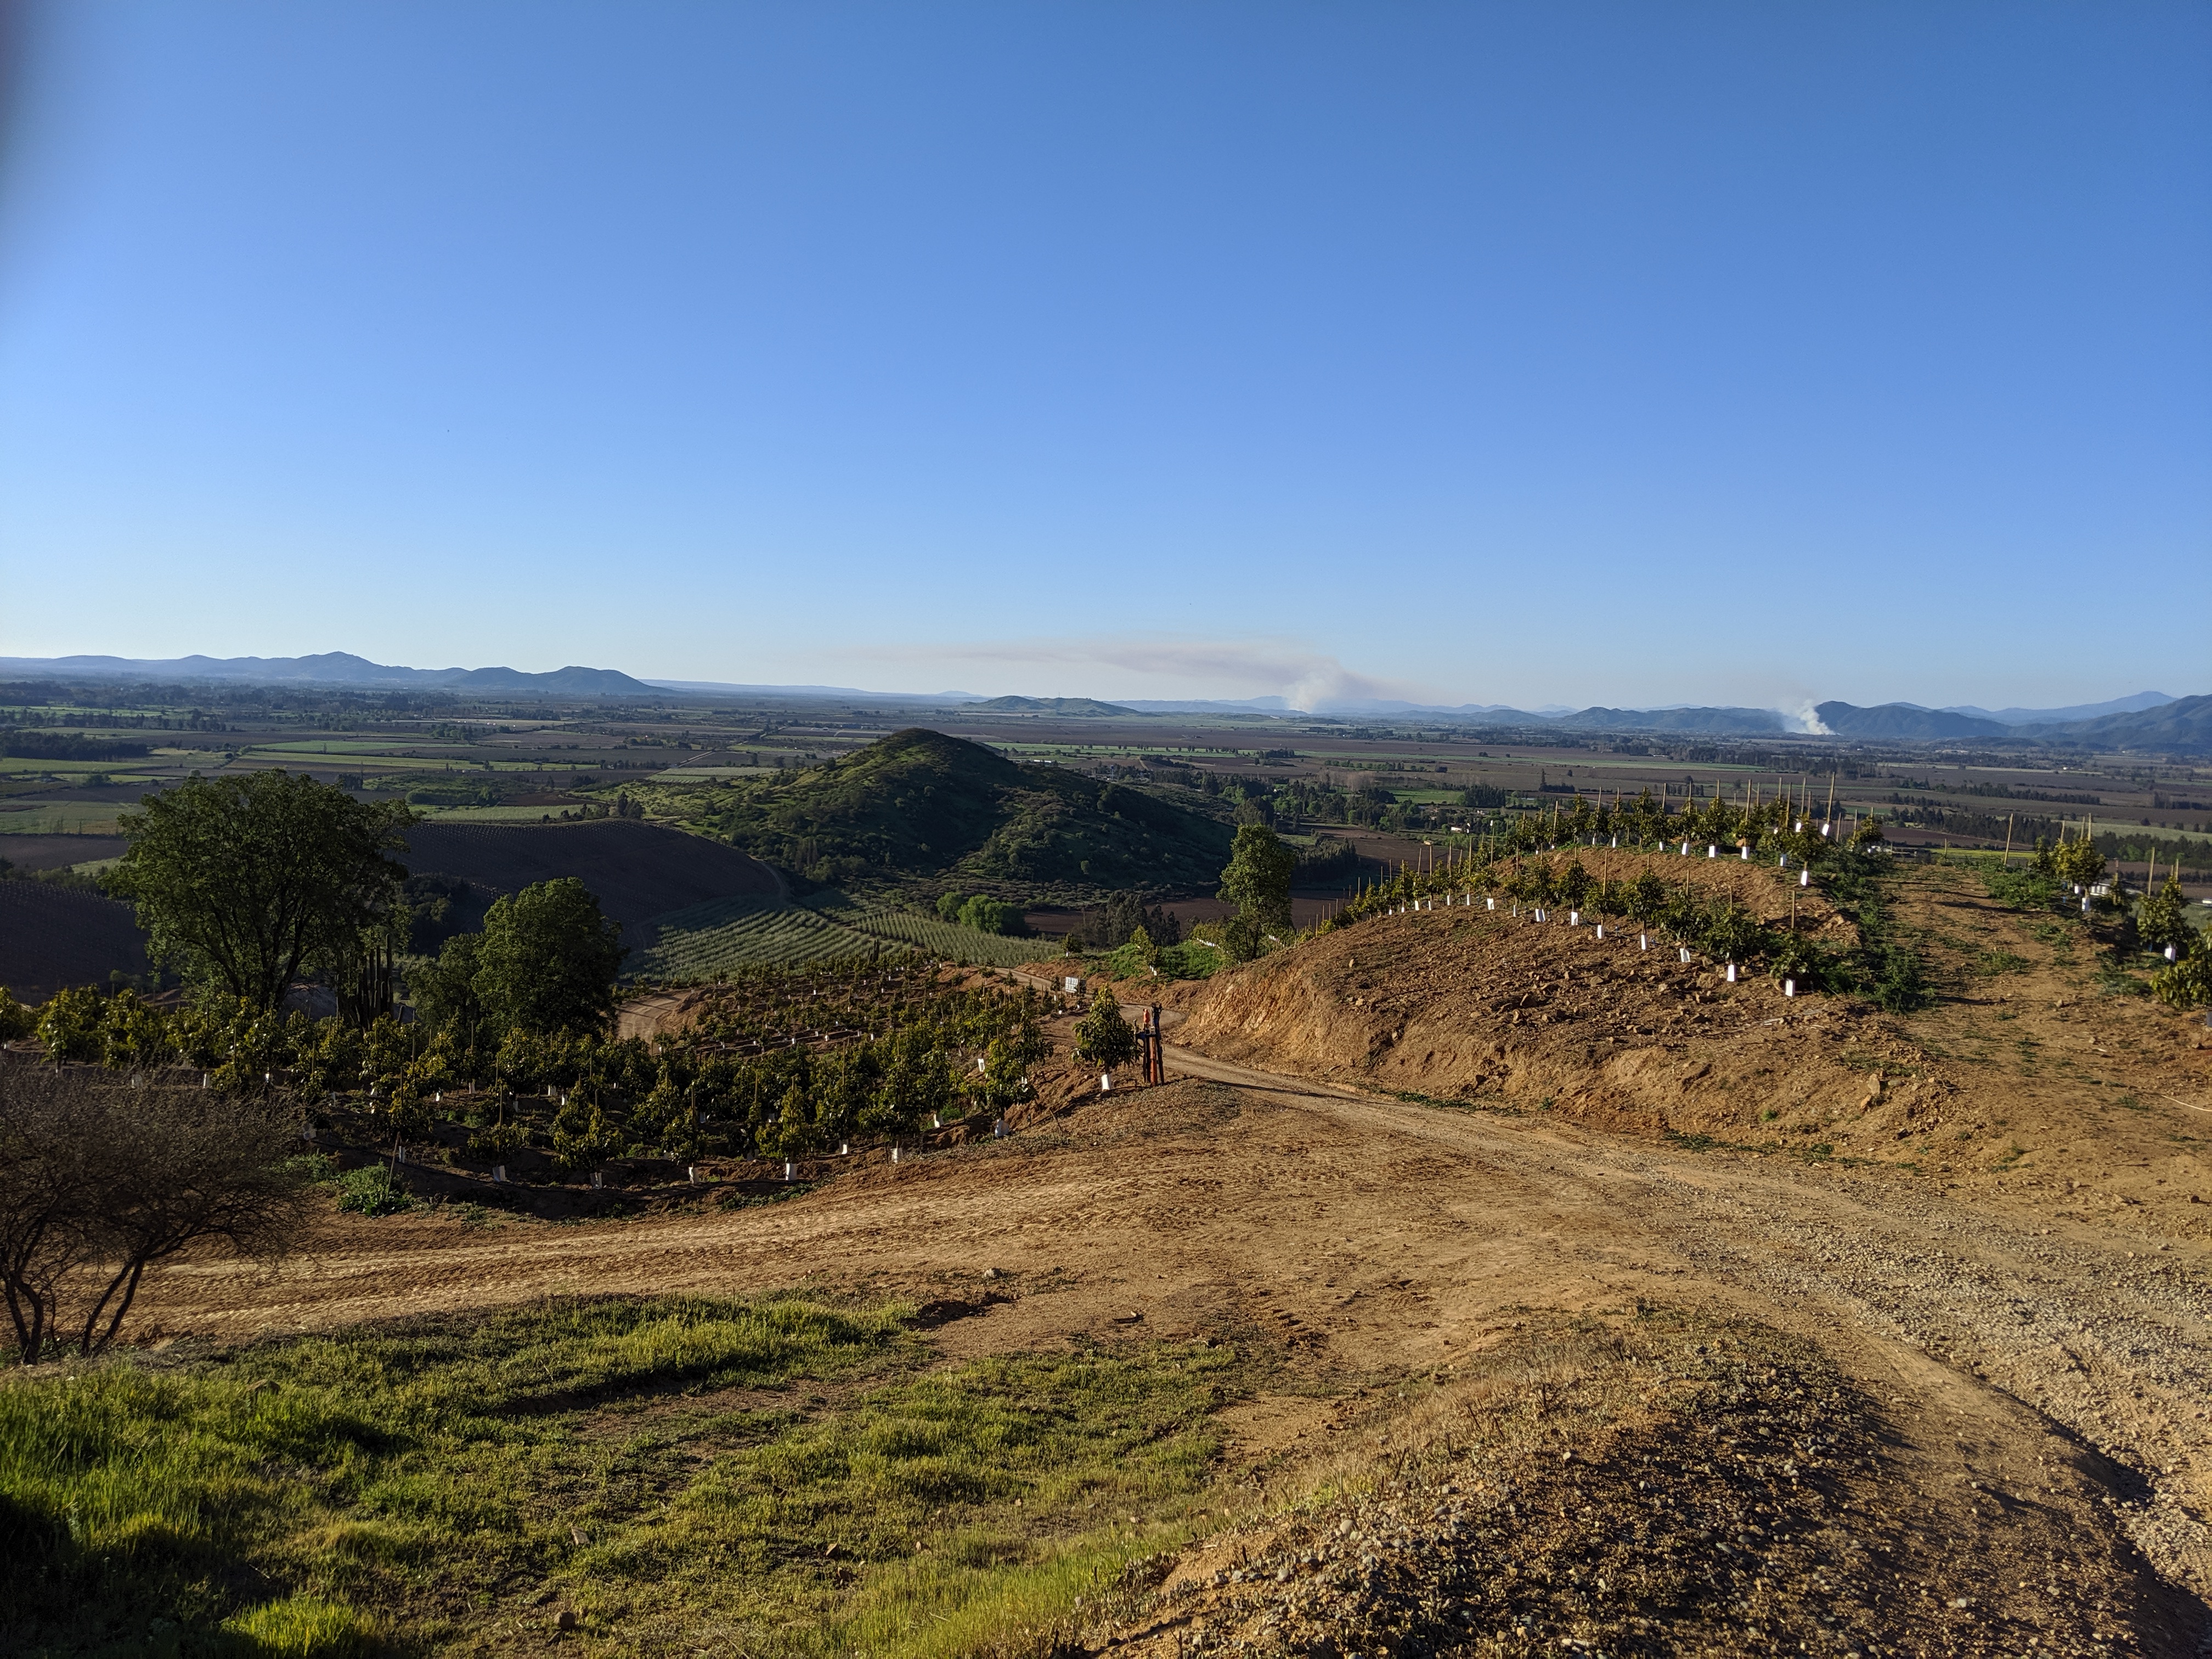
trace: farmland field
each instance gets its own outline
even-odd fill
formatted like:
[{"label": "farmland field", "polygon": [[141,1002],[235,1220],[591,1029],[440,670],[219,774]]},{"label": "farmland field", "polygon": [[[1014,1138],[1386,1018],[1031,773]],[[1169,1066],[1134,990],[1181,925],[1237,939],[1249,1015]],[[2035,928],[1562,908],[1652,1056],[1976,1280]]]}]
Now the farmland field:
[{"label": "farmland field", "polygon": [[136,799],[120,793],[112,801],[44,800],[36,805],[0,808],[0,835],[57,836],[115,833],[119,812],[136,808]]},{"label": "farmland field", "polygon": [[626,978],[682,980],[708,977],[741,967],[793,966],[817,962],[854,960],[916,950],[930,957],[999,966],[1014,966],[1053,954],[1050,942],[989,934],[890,907],[855,903],[832,890],[797,904],[769,895],[735,895],[651,917],[626,927],[623,939],[633,952],[625,968]]},{"label": "farmland field", "polygon": [[15,835],[0,843],[0,854],[19,871],[42,871],[113,859],[120,855],[127,844],[120,836],[35,836]]},{"label": "farmland field", "polygon": [[457,877],[498,893],[510,893],[538,882],[567,877],[577,878],[597,896],[605,914],[620,922],[635,923],[711,901],[748,896],[774,898],[780,888],[775,872],[734,848],[672,829],[617,817],[562,824],[465,822],[445,815],[410,831],[410,853],[402,860],[412,872]]},{"label": "farmland field", "polygon": [[129,907],[94,893],[31,880],[0,880],[0,982],[21,1001],[42,1000],[64,987],[86,984],[106,985],[111,970],[142,975],[147,969],[143,939]]},{"label": "farmland field", "polygon": [[817,906],[844,926],[888,940],[897,941],[942,958],[999,966],[1016,966],[1056,954],[1051,942],[1033,938],[1021,939],[988,933],[895,907]]},{"label": "farmland field", "polygon": [[897,951],[898,947],[825,919],[817,913],[774,895],[744,895],[714,900],[635,923],[623,933],[634,953],[625,964],[625,977],[677,980],[706,978],[738,968],[857,959]]},{"label": "farmland field", "polygon": [[441,823],[483,823],[538,824],[550,820],[558,822],[558,809],[540,805],[504,805],[443,808],[418,805],[416,810],[425,814],[427,820]]}]

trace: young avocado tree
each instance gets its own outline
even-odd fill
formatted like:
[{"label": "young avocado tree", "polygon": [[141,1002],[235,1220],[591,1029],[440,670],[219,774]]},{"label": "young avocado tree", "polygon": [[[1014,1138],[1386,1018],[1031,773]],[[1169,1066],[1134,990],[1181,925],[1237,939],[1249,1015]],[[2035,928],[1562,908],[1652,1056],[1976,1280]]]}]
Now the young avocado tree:
[{"label": "young avocado tree", "polygon": [[1136,1033],[1123,1018],[1116,999],[1103,988],[1097,994],[1091,1009],[1077,1027],[1074,1048],[1078,1056],[1090,1062],[1109,1067],[1126,1063],[1135,1056],[1139,1042]]},{"label": "young avocado tree", "polygon": [[2196,933],[2176,962],[2152,975],[2149,986],[2159,1000],[2173,1007],[2187,1009],[2212,1000],[2212,930]]},{"label": "young avocado tree", "polygon": [[2138,939],[2144,948],[2159,953],[2172,946],[2178,953],[2192,941],[2194,932],[2186,920],[2186,902],[2176,875],[2171,872],[2158,891],[2142,899],[2136,916]]},{"label": "young avocado tree", "polygon": [[2062,881],[2085,889],[2095,884],[2106,871],[2106,859],[2094,842],[2085,836],[2063,842],[2051,850],[2051,863],[2052,872]]}]

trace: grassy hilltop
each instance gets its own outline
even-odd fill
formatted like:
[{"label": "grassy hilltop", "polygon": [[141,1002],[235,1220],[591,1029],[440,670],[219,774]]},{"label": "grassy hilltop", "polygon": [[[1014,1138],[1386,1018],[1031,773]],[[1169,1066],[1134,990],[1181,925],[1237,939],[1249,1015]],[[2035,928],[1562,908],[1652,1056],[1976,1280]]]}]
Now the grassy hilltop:
[{"label": "grassy hilltop", "polygon": [[1088,778],[1052,765],[1021,765],[979,744],[915,727],[896,732],[855,752],[783,778],[745,782],[712,796],[696,822],[748,852],[820,884],[927,877],[1030,888],[1182,889],[1212,885],[1226,860],[1232,832],[1227,825],[1129,786]]}]

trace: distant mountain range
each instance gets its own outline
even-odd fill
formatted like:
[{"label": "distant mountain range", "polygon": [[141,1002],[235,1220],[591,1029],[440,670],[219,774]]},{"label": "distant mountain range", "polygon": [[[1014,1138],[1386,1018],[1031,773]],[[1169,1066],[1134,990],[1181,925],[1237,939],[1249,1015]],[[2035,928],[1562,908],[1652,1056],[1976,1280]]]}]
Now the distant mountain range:
[{"label": "distant mountain range", "polygon": [[921,706],[1063,718],[1198,714],[1254,720],[1280,720],[1319,711],[1340,718],[1409,716],[1485,728],[1718,736],[1806,735],[1889,741],[2025,741],[2212,754],[2212,698],[2145,691],[2102,702],[2046,708],[1929,708],[1904,702],[1863,707],[1832,700],[1803,713],[1732,706],[1632,709],[1596,706],[1571,711],[1555,705],[1528,710],[1498,704],[1428,705],[1393,700],[1364,700],[1304,712],[1275,696],[1240,700],[1127,700],[1115,703],[1086,697],[981,696],[967,692],[884,693],[849,688],[639,679],[615,670],[572,666],[536,674],[505,667],[427,669],[380,665],[343,652],[288,658],[215,658],[201,655],[156,660],[88,655],[48,659],[0,658],[0,676],[222,682],[658,701],[668,696],[832,699],[877,705]]},{"label": "distant mountain range", "polygon": [[1950,706],[1939,712],[1961,714],[2010,726],[2068,722],[2096,718],[2108,714],[2141,712],[2169,704],[2178,700],[2160,692],[2148,691],[2102,702],[2039,710],[2014,708],[1992,711],[1972,706]]},{"label": "distant mountain range", "polygon": [[214,658],[200,655],[156,660],[85,655],[51,659],[0,658],[0,673],[74,678],[144,678],[272,684],[312,684],[348,687],[466,690],[571,696],[651,696],[652,687],[618,671],[574,666],[536,674],[504,667],[428,669],[379,665],[343,652],[289,658]]}]

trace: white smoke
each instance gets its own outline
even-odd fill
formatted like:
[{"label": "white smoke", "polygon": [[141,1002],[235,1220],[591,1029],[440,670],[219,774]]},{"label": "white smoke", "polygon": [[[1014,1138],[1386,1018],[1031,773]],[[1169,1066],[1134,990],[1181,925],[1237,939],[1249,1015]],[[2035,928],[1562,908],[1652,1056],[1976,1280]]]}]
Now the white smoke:
[{"label": "white smoke", "polygon": [[[1186,697],[1242,698],[1279,696],[1297,711],[1319,712],[1340,704],[1372,700],[1440,701],[1417,687],[1355,672],[1333,655],[1283,641],[1190,641],[1097,637],[984,642],[934,647],[894,647],[876,655],[973,665],[1105,668],[1171,684],[1123,690],[1117,695],[1165,698]],[[1065,689],[1058,681],[1036,690],[1057,695]]]}]

